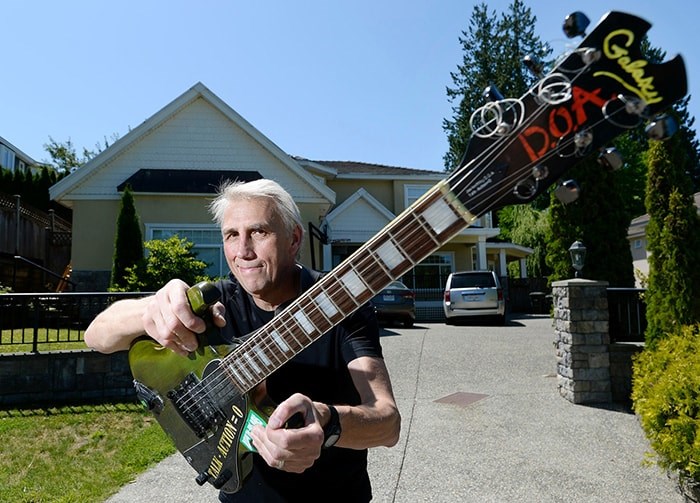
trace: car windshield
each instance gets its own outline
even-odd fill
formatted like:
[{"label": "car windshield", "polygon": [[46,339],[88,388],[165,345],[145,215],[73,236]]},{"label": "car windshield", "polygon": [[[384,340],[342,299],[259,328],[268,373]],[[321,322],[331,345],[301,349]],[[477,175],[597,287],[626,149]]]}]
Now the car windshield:
[{"label": "car windshield", "polygon": [[405,289],[407,288],[403,283],[396,281],[394,281],[387,286],[386,289]]},{"label": "car windshield", "polygon": [[495,286],[492,273],[486,272],[484,273],[474,273],[459,275],[453,275],[451,283],[451,288],[490,288]]}]

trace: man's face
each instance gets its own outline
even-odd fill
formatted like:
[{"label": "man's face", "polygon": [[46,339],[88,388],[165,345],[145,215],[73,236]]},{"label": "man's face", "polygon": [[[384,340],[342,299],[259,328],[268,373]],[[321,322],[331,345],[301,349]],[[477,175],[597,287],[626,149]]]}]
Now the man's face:
[{"label": "man's face", "polygon": [[297,228],[291,237],[280,217],[275,211],[273,204],[266,198],[243,200],[230,203],[224,214],[222,229],[225,256],[233,274],[246,291],[256,298],[275,307],[295,295],[295,279],[292,273],[295,267],[295,258],[300,246],[301,233]]}]

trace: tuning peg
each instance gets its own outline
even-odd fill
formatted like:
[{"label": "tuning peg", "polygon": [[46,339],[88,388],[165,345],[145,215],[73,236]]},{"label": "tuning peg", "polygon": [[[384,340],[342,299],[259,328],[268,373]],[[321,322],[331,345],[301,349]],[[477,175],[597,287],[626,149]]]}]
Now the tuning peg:
[{"label": "tuning peg", "polygon": [[540,78],[542,76],[544,67],[543,63],[539,59],[532,55],[526,55],[523,59],[523,63],[526,68],[536,77]]},{"label": "tuning peg", "polygon": [[598,157],[598,163],[610,171],[615,171],[621,168],[623,164],[623,159],[621,155],[617,149],[613,147],[607,147],[609,148],[602,149]]},{"label": "tuning peg", "polygon": [[491,84],[492,85],[487,86],[483,92],[482,95],[485,99],[491,102],[501,101],[505,99],[501,92],[495,85]]},{"label": "tuning peg", "polygon": [[657,117],[644,129],[648,137],[655,140],[666,140],[678,131],[678,123],[674,117],[667,115],[662,115]]},{"label": "tuning peg", "polygon": [[567,180],[557,187],[554,192],[556,197],[561,203],[565,205],[575,201],[579,196],[581,191],[579,186],[575,180]]},{"label": "tuning peg", "polygon": [[568,38],[573,38],[577,36],[583,36],[587,27],[590,23],[590,21],[586,15],[579,11],[578,11],[571,14],[566,17],[563,26],[563,31]]}]

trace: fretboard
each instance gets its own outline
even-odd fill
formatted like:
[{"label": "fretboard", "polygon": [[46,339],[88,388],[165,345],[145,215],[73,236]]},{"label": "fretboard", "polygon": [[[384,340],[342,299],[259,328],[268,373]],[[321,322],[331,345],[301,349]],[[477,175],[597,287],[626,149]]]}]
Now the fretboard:
[{"label": "fretboard", "polygon": [[285,309],[222,360],[221,367],[241,394],[248,391],[363,305],[391,282],[402,276],[475,220],[476,216],[472,215],[452,193],[445,181],[437,185],[393,220],[378,234],[317,282]]}]

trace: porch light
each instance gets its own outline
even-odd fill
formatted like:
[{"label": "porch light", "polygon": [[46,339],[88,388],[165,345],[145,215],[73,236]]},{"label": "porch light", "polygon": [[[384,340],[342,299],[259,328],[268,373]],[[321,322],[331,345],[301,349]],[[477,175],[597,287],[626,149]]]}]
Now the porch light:
[{"label": "porch light", "polygon": [[586,253],[587,249],[583,243],[577,240],[570,246],[569,251],[571,257],[572,267],[576,270],[575,277],[580,277],[580,273],[584,266]]}]

